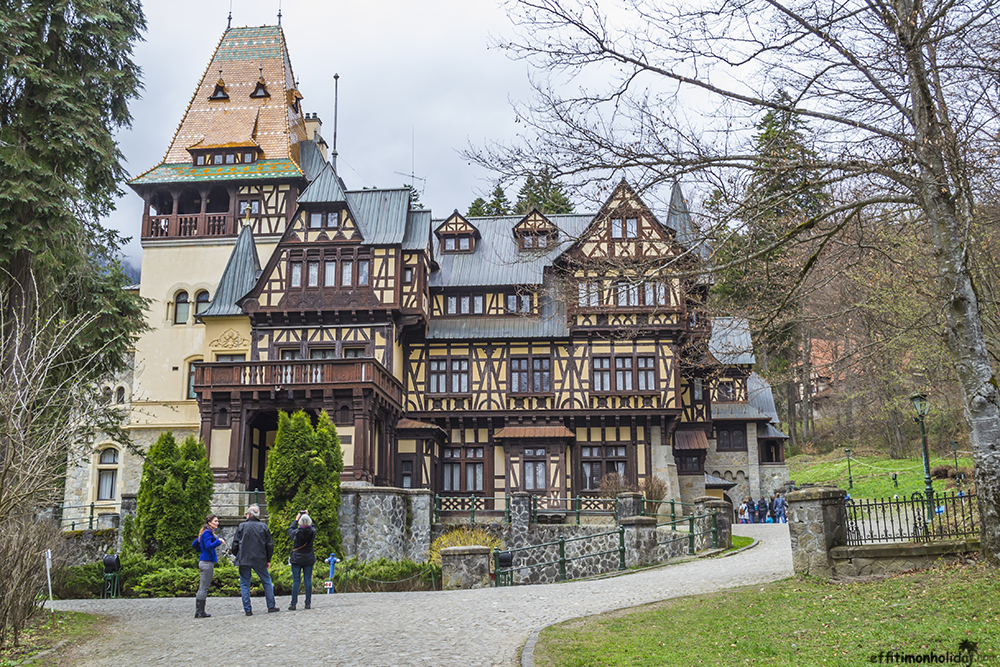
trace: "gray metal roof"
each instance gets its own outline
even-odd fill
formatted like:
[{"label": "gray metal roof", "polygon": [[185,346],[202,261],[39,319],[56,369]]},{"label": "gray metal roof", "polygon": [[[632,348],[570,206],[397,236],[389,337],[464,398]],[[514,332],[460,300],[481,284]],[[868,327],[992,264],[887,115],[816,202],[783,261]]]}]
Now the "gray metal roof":
[{"label": "gray metal roof", "polygon": [[[522,251],[511,230],[524,216],[514,216],[471,218],[470,222],[480,231],[481,237],[476,243],[475,251],[471,253],[436,253],[435,258],[441,269],[430,276],[430,287],[532,285],[542,284],[544,269],[575,242],[593,219],[593,214],[578,215],[554,215],[546,217],[559,229],[557,243],[542,253],[536,250]],[[434,221],[434,227],[444,221]]]},{"label": "gray metal roof", "polygon": [[299,165],[308,181],[311,182],[315,180],[324,168],[327,163],[322,154],[315,141],[311,140],[304,140],[299,143]]},{"label": "gray metal roof", "polygon": [[567,324],[566,302],[556,299],[541,299],[539,316],[476,317],[472,316],[465,318],[435,318],[428,324],[427,340],[487,340],[496,338],[517,339],[556,338],[568,338],[570,333]]},{"label": "gray metal roof", "polygon": [[771,423],[765,424],[758,424],[757,433],[758,440],[765,439],[788,439],[788,436],[778,429]]},{"label": "gray metal roof", "polygon": [[347,201],[344,188],[332,165],[324,162],[320,171],[297,199],[298,203],[334,203]]},{"label": "gray metal roof", "polygon": [[409,211],[410,191],[405,189],[348,191],[346,195],[347,201],[361,229],[364,245],[376,245],[401,244],[405,236]]},{"label": "gray metal roof", "polygon": [[705,484],[706,488],[711,487],[720,487],[726,489],[736,486],[736,482],[731,482],[722,478],[706,473],[705,474]]},{"label": "gray metal roof", "polygon": [[762,420],[769,421],[771,417],[750,404],[744,403],[713,402],[711,406],[712,420],[749,420],[753,421]]},{"label": "gray metal roof", "polygon": [[666,219],[666,226],[674,230],[677,235],[677,241],[686,248],[694,250],[701,259],[707,261],[710,257],[710,249],[706,242],[705,236],[692,219],[679,183],[675,182],[672,189],[671,199],[668,213]]},{"label": "gray metal roof", "polygon": [[430,210],[409,210],[406,228],[402,242],[404,250],[414,250],[429,249],[432,247],[431,238],[431,233],[432,215]]},{"label": "gray metal roof", "polygon": [[744,318],[716,317],[712,319],[712,333],[709,342],[709,349],[712,354],[720,363],[728,365],[753,365],[755,361],[749,324]]},{"label": "gray metal roof", "polygon": [[748,402],[762,412],[770,416],[773,422],[779,422],[771,386],[763,377],[753,371],[749,376],[747,381],[748,397]]},{"label": "gray metal roof", "polygon": [[261,272],[261,267],[250,225],[245,225],[240,232],[215,293],[208,308],[196,317],[200,318],[222,316],[242,315],[244,311],[235,303],[253,288]]}]

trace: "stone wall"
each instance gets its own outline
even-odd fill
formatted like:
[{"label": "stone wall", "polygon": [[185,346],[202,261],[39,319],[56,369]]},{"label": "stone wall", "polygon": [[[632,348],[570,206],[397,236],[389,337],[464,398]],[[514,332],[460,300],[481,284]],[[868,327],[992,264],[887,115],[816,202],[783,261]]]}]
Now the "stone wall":
[{"label": "stone wall", "polygon": [[116,552],[118,547],[119,533],[118,529],[96,529],[90,530],[62,531],[61,535],[62,540],[57,557],[66,565],[81,565],[100,562],[104,555]]},{"label": "stone wall", "polygon": [[430,549],[433,494],[427,490],[415,490],[386,487],[342,487],[342,499],[340,511],[340,527],[344,549],[343,558],[357,557],[363,561],[385,558],[394,560],[409,559],[419,562],[425,560]]}]

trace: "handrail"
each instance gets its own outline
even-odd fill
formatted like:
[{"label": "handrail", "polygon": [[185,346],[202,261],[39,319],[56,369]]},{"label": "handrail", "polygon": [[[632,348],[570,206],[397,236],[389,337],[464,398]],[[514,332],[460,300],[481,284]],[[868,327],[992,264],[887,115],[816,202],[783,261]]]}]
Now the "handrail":
[{"label": "handrail", "polygon": [[[447,496],[435,494],[434,499],[435,523],[440,523],[441,512],[469,512],[471,525],[476,523],[476,512],[495,514],[501,511],[495,507],[496,501],[503,500],[504,523],[510,523],[511,505],[510,495],[500,496],[479,496],[472,494],[457,496]],[[460,505],[468,505],[467,509],[463,506],[446,508],[445,504],[449,502]],[[491,501],[494,505],[494,509],[488,509],[485,505]],[[484,505],[480,510],[479,505]]]},{"label": "handrail", "polygon": [[[614,530],[570,538],[561,537],[556,541],[531,545],[504,550],[504,553],[510,555],[510,567],[501,567],[501,550],[495,546],[493,553],[494,559],[494,587],[513,585],[512,577],[514,569],[536,568],[559,564],[559,581],[567,581],[566,563],[611,553],[619,552],[619,570],[625,570],[625,556],[624,527],[620,526]],[[618,548],[583,554],[567,558],[565,552],[565,545],[570,542],[593,539],[614,534],[618,534]],[[558,556],[556,560],[534,563],[529,566],[523,566],[514,567],[513,560],[513,553],[553,546],[558,545]]]}]

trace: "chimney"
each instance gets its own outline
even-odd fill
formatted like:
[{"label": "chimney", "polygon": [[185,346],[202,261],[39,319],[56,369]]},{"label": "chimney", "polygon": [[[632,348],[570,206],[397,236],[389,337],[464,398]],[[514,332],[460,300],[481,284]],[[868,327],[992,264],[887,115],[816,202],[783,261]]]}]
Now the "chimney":
[{"label": "chimney", "polygon": [[307,139],[315,141],[325,161],[327,159],[328,151],[328,145],[321,135],[322,122],[317,113],[305,113],[304,118]]}]

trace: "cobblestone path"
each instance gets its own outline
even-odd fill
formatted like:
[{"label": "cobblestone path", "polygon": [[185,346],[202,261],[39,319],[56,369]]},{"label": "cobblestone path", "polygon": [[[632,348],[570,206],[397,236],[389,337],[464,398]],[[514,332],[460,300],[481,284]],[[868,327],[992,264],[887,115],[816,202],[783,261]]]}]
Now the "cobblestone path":
[{"label": "cobblestone path", "polygon": [[516,666],[519,652],[533,630],[563,620],[672,598],[773,581],[793,575],[787,525],[734,525],[735,533],[759,538],[760,545],[726,558],[699,559],[657,569],[601,580],[471,591],[314,595],[312,610],[287,611],[288,597],[278,598],[282,613],[266,614],[263,598],[253,598],[255,616],[245,617],[239,598],[208,598],[209,619],[193,619],[193,599],[57,601],[57,609],[102,614],[116,619],[106,636],[76,648],[66,656],[66,664],[99,667],[119,667],[123,665],[212,664],[240,667],[319,664],[327,665],[468,667],[481,665]]}]

